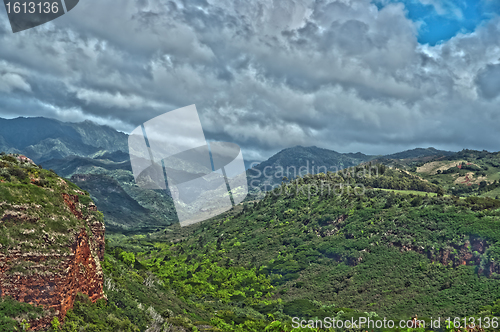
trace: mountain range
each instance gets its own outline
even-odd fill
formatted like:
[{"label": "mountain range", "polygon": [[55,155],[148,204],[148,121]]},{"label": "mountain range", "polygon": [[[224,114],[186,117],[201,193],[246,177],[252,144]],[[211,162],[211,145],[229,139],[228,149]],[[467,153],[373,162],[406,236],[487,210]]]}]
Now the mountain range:
[{"label": "mountain range", "polygon": [[[127,134],[119,132],[108,126],[99,125],[90,121],[75,123],[65,122],[41,117],[21,118],[11,119],[0,119],[0,151],[8,153],[19,153],[27,156],[45,168],[54,170],[58,175],[70,179],[83,189],[88,191],[100,210],[104,213],[104,218],[109,232],[143,232],[154,231],[175,223],[177,219],[171,197],[166,191],[141,189],[135,184],[128,153]],[[437,150],[432,148],[424,149],[419,148],[385,156],[374,156],[361,153],[342,153],[322,148],[297,146],[282,150],[263,162],[246,161],[247,167],[253,165],[247,172],[250,193],[257,197],[264,192],[281,183],[284,177],[291,179],[305,174],[344,169],[374,160],[380,160],[423,157],[448,156],[454,152]]]},{"label": "mountain range", "polygon": [[24,118],[20,117],[13,119],[0,119],[0,150],[9,153],[20,153],[28,156],[37,163],[42,163],[48,160],[63,158],[69,156],[78,156],[93,157],[103,153],[121,151],[127,153],[127,135],[117,131],[107,126],[98,125],[90,121],[86,121],[78,123],[68,123],[42,117],[30,118]]}]

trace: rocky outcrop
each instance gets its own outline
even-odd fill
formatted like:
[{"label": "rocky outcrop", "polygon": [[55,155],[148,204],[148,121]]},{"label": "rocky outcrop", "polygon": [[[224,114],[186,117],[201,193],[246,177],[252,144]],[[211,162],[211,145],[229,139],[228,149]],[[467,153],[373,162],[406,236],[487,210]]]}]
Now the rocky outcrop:
[{"label": "rocky outcrop", "polygon": [[433,262],[437,262],[441,264],[456,267],[462,265],[473,266],[477,266],[477,273],[491,277],[493,273],[500,273],[500,267],[495,264],[495,262],[484,262],[485,256],[489,247],[489,245],[486,240],[471,236],[463,245],[452,245],[447,248],[436,250],[426,249],[422,247],[401,245],[400,243],[389,243],[389,246],[399,247],[401,252],[410,251],[414,251],[424,255]]},{"label": "rocky outcrop", "polygon": [[[0,273],[2,277],[0,283],[0,295],[9,296],[21,302],[42,305],[47,309],[53,309],[53,313],[62,321],[66,313],[72,306],[77,293],[82,293],[88,295],[92,301],[105,297],[103,290],[103,275],[99,260],[92,252],[94,244],[84,228],[75,239],[70,254],[60,254],[25,253],[13,250],[6,255],[0,253]],[[50,316],[30,322],[34,329],[45,328],[54,317]],[[58,261],[57,265],[53,265],[53,261]],[[23,265],[23,269],[15,268]]]},{"label": "rocky outcrop", "polygon": [[[105,229],[102,217],[86,193],[51,172],[40,169],[18,158],[18,163],[12,158],[6,158],[2,161],[12,174],[19,174],[19,177],[9,177],[10,182],[18,183],[15,190],[8,186],[1,188],[4,193],[8,192],[9,196],[0,197],[0,296],[8,296],[19,301],[43,306],[47,313],[44,317],[30,321],[31,328],[36,330],[47,328],[55,315],[62,322],[68,310],[72,309],[77,293],[87,294],[92,301],[105,298],[103,289],[104,279],[100,261],[104,259],[104,237]],[[30,177],[29,181],[25,180],[27,173]]]}]

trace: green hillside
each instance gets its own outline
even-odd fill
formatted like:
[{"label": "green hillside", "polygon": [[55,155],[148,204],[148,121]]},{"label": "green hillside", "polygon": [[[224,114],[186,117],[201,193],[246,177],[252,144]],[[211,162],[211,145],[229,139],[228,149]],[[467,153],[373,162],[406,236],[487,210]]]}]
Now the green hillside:
[{"label": "green hillside", "polygon": [[452,195],[465,197],[472,196],[499,198],[500,191],[499,187],[500,173],[500,154],[496,152],[479,151],[471,150],[464,150],[457,153],[429,158],[391,160],[383,160],[382,162],[391,167],[403,170],[428,182],[443,188],[446,193]]},{"label": "green hillside", "polygon": [[[288,321],[295,316],[310,318],[335,315],[341,312],[351,315],[373,312],[380,317],[407,319],[415,314],[423,318],[452,316],[491,315],[495,303],[500,297],[500,269],[496,262],[500,259],[500,200],[476,197],[466,198],[407,194],[367,188],[369,184],[381,183],[387,187],[413,189],[419,186],[431,191],[437,187],[404,172],[386,169],[377,177],[355,179],[367,185],[364,194],[355,194],[355,187],[347,184],[351,175],[322,174],[302,177],[296,182],[285,183],[274,192],[270,192],[259,202],[242,204],[229,213],[209,221],[183,228],[168,229],[143,240],[116,239],[113,243],[128,251],[135,252],[142,265],[146,267],[194,302],[211,303],[215,300],[254,309],[262,313],[282,312],[281,320]],[[223,295],[215,292],[221,281],[212,276],[210,260],[215,251],[216,261],[227,267],[254,269],[267,278],[273,287],[272,292],[255,289],[225,287]],[[324,188],[345,185],[344,194],[321,192],[322,183]],[[254,304],[255,292],[260,296],[268,296],[271,302],[264,307]],[[224,318],[228,324],[236,318],[231,316]],[[349,173],[362,172],[362,166]]]},{"label": "green hillside", "polygon": [[[102,221],[102,214],[92,209],[93,204],[88,194],[70,182],[64,180],[51,171],[45,170],[29,161],[25,161],[16,155],[6,155],[2,153],[0,157],[0,252],[5,253],[13,249],[28,252],[34,250],[46,253],[53,252],[64,253],[82,227],[89,228],[88,224],[78,219]],[[74,205],[73,211],[67,207],[69,203]]]}]

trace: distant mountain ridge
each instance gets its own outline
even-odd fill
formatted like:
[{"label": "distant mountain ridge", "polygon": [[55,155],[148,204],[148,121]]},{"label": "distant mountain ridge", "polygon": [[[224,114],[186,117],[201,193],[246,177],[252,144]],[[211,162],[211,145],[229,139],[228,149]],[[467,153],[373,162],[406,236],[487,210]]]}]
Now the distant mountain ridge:
[{"label": "distant mountain ridge", "polygon": [[[117,131],[108,126],[99,125],[90,121],[71,123],[41,117],[31,118],[19,118],[11,119],[0,119],[0,151],[24,154],[47,169],[52,169],[61,176],[71,179],[90,193],[98,208],[103,212],[110,231],[145,231],[171,225],[177,219],[171,198],[166,192],[140,189],[135,183],[128,154],[128,135]],[[366,155],[362,153],[342,153],[313,146],[309,147],[297,146],[284,149],[266,160],[259,163],[249,160],[245,161],[246,168],[253,164],[253,168],[246,170],[250,191],[265,191],[280,183],[284,176],[291,179],[305,174],[339,170],[364,163],[386,159],[416,158],[436,156],[441,154],[448,156],[451,152],[429,148],[425,149],[419,148],[385,156]]]},{"label": "distant mountain ridge", "polygon": [[37,163],[41,163],[47,160],[58,159],[73,155],[85,157],[90,157],[100,153],[100,151],[114,152],[119,151],[128,153],[127,140],[128,135],[117,131],[110,127],[96,124],[90,121],[86,121],[78,123],[68,123],[42,117],[32,118],[26,118],[20,117],[13,119],[4,119],[0,118],[0,150],[9,153],[19,153],[27,155]]},{"label": "distant mountain ridge", "polygon": [[387,164],[387,160],[393,160],[421,158],[430,158],[438,156],[449,156],[454,154],[453,152],[438,150],[434,148],[418,148],[389,155],[367,155],[360,152],[354,153],[342,153],[314,146],[308,147],[298,146],[284,149],[268,159],[255,166],[247,171],[248,180],[251,193],[258,194],[269,190],[273,187],[279,185],[285,177],[290,180],[299,176],[310,174],[325,173],[329,171],[333,172],[366,163],[371,162],[375,163],[380,162]]},{"label": "distant mountain ridge", "polygon": [[417,148],[396,153],[383,156],[387,159],[406,159],[419,158],[433,156],[440,156],[438,155],[449,156],[455,154],[456,152],[447,151],[443,150],[438,150],[432,147],[427,148]]}]

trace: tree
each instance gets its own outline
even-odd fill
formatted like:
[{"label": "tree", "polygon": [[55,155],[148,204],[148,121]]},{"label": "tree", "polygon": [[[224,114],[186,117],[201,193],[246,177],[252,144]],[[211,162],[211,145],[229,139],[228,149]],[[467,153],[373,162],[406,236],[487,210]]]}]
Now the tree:
[{"label": "tree", "polygon": [[135,257],[134,253],[131,253],[123,251],[123,252],[120,253],[120,257],[125,264],[129,266],[133,264],[135,261]]},{"label": "tree", "polygon": [[59,331],[60,329],[60,323],[57,317],[54,317],[52,321],[51,322],[52,329],[55,331]]}]

